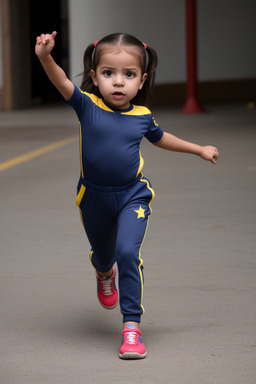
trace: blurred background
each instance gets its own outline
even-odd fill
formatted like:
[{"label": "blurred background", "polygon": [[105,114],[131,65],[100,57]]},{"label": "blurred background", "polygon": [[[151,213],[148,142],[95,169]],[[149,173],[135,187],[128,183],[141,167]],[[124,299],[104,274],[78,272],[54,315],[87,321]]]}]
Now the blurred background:
[{"label": "blurred background", "polygon": [[[210,384],[256,384],[256,256],[256,151],[256,0],[196,0],[197,29],[197,58],[198,100],[210,112],[185,116],[179,112],[186,102],[186,0],[43,0],[0,0],[0,285],[1,384],[79,384],[83,383]],[[80,85],[84,50],[89,44],[112,32],[125,32],[133,34],[157,50],[159,61],[152,109],[159,125],[166,131],[191,142],[216,145],[221,155],[216,167],[202,161],[197,157],[160,150],[144,139],[141,147],[145,165],[143,172],[150,180],[156,193],[147,237],[143,249],[145,276],[143,336],[149,355],[143,363],[124,364],[117,356],[120,343],[121,317],[119,309],[106,314],[97,302],[95,276],[88,259],[91,247],[86,238],[75,203],[76,187],[80,172],[78,121],[74,111],[61,103],[59,95],[46,76],[34,52],[36,36],[54,30],[58,31],[53,56],[75,84]]]},{"label": "blurred background", "polygon": [[[185,102],[186,82],[185,1],[177,0],[139,0],[122,1],[118,0],[45,0],[42,5],[32,0],[0,0],[0,110],[10,110],[29,107],[38,104],[55,102],[58,98],[56,91],[47,79],[34,52],[34,46],[37,35],[54,31],[58,32],[55,49],[53,54],[57,62],[78,86],[82,78],[78,77],[82,70],[83,53],[88,44],[110,33],[117,32],[125,32],[133,34],[145,42],[155,47],[159,57],[159,64],[155,89],[154,104],[160,106],[181,105]],[[252,0],[197,0],[197,33],[198,93],[200,101],[209,103],[245,101],[250,102],[256,99],[256,2]]]}]

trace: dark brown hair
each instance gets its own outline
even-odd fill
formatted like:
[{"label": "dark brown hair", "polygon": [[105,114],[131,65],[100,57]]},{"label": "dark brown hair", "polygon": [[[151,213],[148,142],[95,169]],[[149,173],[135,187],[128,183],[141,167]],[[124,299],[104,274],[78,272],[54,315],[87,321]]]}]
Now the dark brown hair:
[{"label": "dark brown hair", "polygon": [[120,33],[116,33],[107,36],[98,41],[96,45],[90,44],[85,51],[83,60],[84,68],[82,82],[80,87],[82,91],[92,93],[99,97],[102,97],[98,88],[94,84],[91,77],[90,71],[94,69],[95,73],[100,57],[101,49],[105,44],[134,46],[140,49],[141,55],[141,62],[142,74],[147,73],[147,78],[141,90],[139,90],[137,94],[131,102],[134,104],[147,106],[149,103],[151,98],[153,85],[154,85],[155,73],[158,59],[156,52],[151,46],[145,46],[142,42],[132,35]]}]

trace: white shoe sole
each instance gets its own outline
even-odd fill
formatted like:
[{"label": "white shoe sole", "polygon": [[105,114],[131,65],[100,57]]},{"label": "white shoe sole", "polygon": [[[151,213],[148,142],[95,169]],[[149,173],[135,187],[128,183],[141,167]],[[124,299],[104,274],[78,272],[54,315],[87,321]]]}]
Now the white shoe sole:
[{"label": "white shoe sole", "polygon": [[122,359],[142,359],[146,357],[147,356],[147,352],[146,352],[143,354],[141,354],[133,352],[127,352],[122,354],[120,353],[119,352],[119,357]]}]

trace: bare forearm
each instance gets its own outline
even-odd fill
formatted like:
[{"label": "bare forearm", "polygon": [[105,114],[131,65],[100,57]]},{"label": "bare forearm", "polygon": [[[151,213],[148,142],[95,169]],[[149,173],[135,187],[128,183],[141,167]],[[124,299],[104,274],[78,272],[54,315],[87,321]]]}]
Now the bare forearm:
[{"label": "bare forearm", "polygon": [[219,155],[217,148],[212,146],[201,146],[181,139],[177,137],[166,132],[165,131],[162,137],[155,145],[160,148],[172,151],[187,153],[194,154],[200,156],[202,159],[210,161],[214,164],[218,161]]},{"label": "bare forearm", "polygon": [[166,132],[164,132],[164,134],[160,141],[158,141],[155,145],[160,148],[172,151],[188,153],[199,155],[200,155],[201,149],[203,148],[199,145],[189,142],[183,140],[177,137]]},{"label": "bare forearm", "polygon": [[65,73],[62,69],[62,68],[58,66],[54,60],[51,55],[49,55],[45,57],[39,57],[39,59],[48,77],[53,84],[59,91],[66,100],[69,100],[72,95],[74,87],[70,80],[67,77]]},{"label": "bare forearm", "polygon": [[74,89],[74,85],[67,77],[65,73],[55,62],[51,55],[51,52],[55,44],[55,40],[57,33],[55,30],[52,34],[42,34],[37,37],[36,41],[35,52],[39,59],[46,73],[53,85],[57,88],[67,102],[71,97],[73,93]]}]

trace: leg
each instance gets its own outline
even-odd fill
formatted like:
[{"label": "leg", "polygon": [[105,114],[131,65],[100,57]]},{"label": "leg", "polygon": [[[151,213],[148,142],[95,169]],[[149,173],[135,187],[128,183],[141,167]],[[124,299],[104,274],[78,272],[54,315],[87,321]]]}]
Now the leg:
[{"label": "leg", "polygon": [[95,193],[95,191],[88,191],[82,200],[80,205],[81,219],[89,241],[92,247],[90,258],[91,261],[96,270],[97,288],[97,292],[98,298],[102,306],[107,309],[113,309],[117,305],[118,297],[118,291],[116,290],[115,281],[116,271],[112,268],[115,261],[116,227],[111,213],[109,201],[106,197],[110,195]]},{"label": "leg", "polygon": [[129,204],[119,215],[117,224],[118,228],[116,247],[116,255],[119,271],[119,283],[120,305],[124,323],[129,322],[134,322],[137,327],[140,321],[140,317],[143,313],[144,309],[142,305],[144,276],[143,275],[143,261],[141,257],[141,249],[146,232],[148,223],[148,218],[150,211],[148,204],[142,201],[138,202],[135,201]]},{"label": "leg", "polygon": [[145,311],[142,305],[143,289],[143,262],[141,256],[141,248],[146,234],[148,223],[150,212],[151,214],[150,204],[154,197],[154,192],[148,180],[142,177],[136,187],[134,193],[129,199],[130,203],[126,205],[119,217],[118,222],[117,249],[117,259],[119,267],[119,279],[120,301],[121,311],[123,315],[124,329],[122,333],[122,343],[119,355],[121,359],[132,359],[145,358],[147,354],[145,347],[142,341],[141,333],[139,329],[140,316]]},{"label": "leg", "polygon": [[116,224],[113,218],[113,213],[111,209],[111,201],[108,197],[108,194],[100,193],[86,189],[84,196],[79,207],[81,215],[82,222],[89,241],[93,250],[90,255],[90,260],[97,271],[105,277],[107,278],[115,262],[115,253],[117,229]]}]

